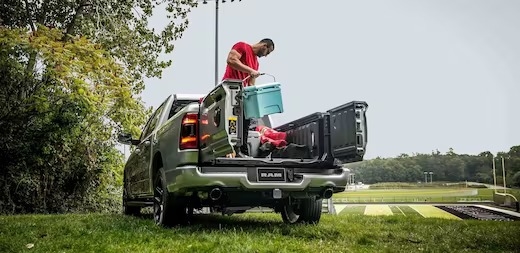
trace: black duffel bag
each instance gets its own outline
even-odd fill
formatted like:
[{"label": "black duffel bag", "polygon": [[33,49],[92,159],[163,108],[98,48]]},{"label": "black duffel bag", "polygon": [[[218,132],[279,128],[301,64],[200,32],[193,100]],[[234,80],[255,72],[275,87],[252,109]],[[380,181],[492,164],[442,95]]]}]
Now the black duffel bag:
[{"label": "black duffel bag", "polygon": [[264,143],[260,148],[261,153],[265,156],[270,153],[272,158],[276,158],[299,159],[312,159],[311,150],[305,145],[293,144],[289,144],[284,147],[274,147],[268,143]]}]

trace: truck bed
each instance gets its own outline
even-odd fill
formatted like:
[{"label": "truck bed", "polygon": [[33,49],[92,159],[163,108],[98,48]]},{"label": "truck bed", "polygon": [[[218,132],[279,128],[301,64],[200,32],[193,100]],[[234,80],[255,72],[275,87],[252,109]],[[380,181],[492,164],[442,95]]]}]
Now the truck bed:
[{"label": "truck bed", "polygon": [[[365,112],[368,106],[365,102],[353,101],[331,109],[325,112],[317,112],[274,128],[276,130],[286,132],[288,144],[302,145],[284,153],[273,155],[255,155],[246,158],[228,157],[233,153],[240,129],[240,121],[242,117],[240,104],[235,100],[241,89],[241,82],[233,82],[229,81],[215,87],[201,102],[199,114],[202,121],[197,134],[200,138],[199,145],[199,164],[211,166],[227,166],[286,167],[329,168],[338,166],[338,162],[345,163],[361,161],[365,153],[367,137]],[[254,149],[253,153],[257,152],[260,145],[260,134],[250,128],[248,139],[249,147]],[[303,153],[292,156],[288,154],[299,149]],[[266,126],[270,124],[263,118],[258,124]],[[306,147],[310,150],[311,156],[304,155]]]}]

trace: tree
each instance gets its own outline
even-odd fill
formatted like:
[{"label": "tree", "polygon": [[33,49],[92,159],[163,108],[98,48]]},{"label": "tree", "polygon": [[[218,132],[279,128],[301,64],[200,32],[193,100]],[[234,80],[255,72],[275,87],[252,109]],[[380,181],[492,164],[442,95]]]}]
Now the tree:
[{"label": "tree", "polygon": [[[488,151],[482,152],[477,155],[457,154],[450,148],[444,155],[437,150],[429,154],[423,154],[415,153],[411,156],[406,154],[401,154],[394,158],[377,158],[360,162],[355,165],[349,165],[356,174],[356,178],[368,183],[389,182],[410,182],[425,181],[424,172],[433,172],[434,181],[446,181],[455,182],[468,180],[486,183],[493,183],[492,164],[493,155]],[[520,175],[520,157],[518,157],[519,146],[513,146],[508,153],[502,152],[498,152],[498,157],[504,157],[505,161],[507,185],[515,185]],[[502,185],[502,168],[500,160],[495,156],[497,164],[497,184]]]},{"label": "tree", "polygon": [[[159,53],[170,53],[174,48],[173,41],[180,38],[188,25],[187,15],[192,8],[197,6],[197,0],[165,0],[161,1],[141,0],[130,0],[126,1],[108,0],[101,1],[85,0],[27,0],[21,1],[7,0],[5,4],[0,6],[0,25],[12,28],[29,28],[34,32],[39,24],[49,28],[56,28],[63,32],[61,40],[69,39],[75,36],[84,36],[110,53],[129,75],[133,91],[139,93],[143,88],[143,77],[160,77],[164,68],[170,66],[172,62],[159,60]],[[164,28],[158,32],[148,27],[148,20],[159,6],[166,7],[168,22]],[[27,68],[32,71],[36,61],[34,53],[27,63]]]},{"label": "tree", "polygon": [[[0,139],[0,163],[3,167],[0,173],[0,212],[18,213],[23,212],[57,212],[75,210],[118,210],[121,193],[121,176],[123,157],[115,147],[116,132],[123,131],[138,135],[147,113],[142,102],[137,96],[143,88],[143,77],[161,77],[162,70],[172,62],[160,61],[158,55],[163,52],[172,52],[174,40],[180,38],[188,23],[186,16],[191,7],[197,6],[195,1],[172,1],[157,3],[145,0],[133,1],[50,0],[46,1],[17,1],[9,0],[0,5],[0,75],[2,82],[0,89],[0,129],[4,138]],[[169,23],[163,31],[157,32],[147,27],[148,19],[159,4],[166,7],[169,13]]]},{"label": "tree", "polygon": [[446,174],[446,179],[452,181],[460,181],[466,179],[465,176],[465,171],[466,165],[463,159],[460,158],[451,154],[448,154],[448,156],[445,160],[446,168],[445,176]]},{"label": "tree", "polygon": [[516,172],[513,177],[512,180],[512,185],[515,187],[520,187],[520,171],[518,172]]}]

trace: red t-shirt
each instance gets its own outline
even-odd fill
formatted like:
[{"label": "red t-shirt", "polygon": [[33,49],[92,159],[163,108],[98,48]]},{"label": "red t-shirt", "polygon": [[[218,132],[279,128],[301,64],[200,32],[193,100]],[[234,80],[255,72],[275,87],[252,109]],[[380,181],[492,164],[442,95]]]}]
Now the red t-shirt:
[{"label": "red t-shirt", "polygon": [[[232,48],[242,55],[241,56],[240,60],[244,65],[248,66],[257,71],[258,71],[259,65],[257,56],[254,53],[252,47],[248,44],[244,42],[237,42]],[[227,64],[226,69],[224,76],[222,80],[227,79],[238,79],[242,80],[247,77],[249,73],[242,72],[234,69]],[[250,82],[250,78],[244,82],[244,86],[249,86]]]}]

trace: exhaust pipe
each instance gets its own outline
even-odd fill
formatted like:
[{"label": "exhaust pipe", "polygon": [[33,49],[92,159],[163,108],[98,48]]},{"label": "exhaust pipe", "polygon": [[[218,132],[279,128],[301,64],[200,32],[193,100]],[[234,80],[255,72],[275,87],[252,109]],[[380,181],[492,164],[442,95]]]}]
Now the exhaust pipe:
[{"label": "exhaust pipe", "polygon": [[222,194],[222,192],[220,188],[214,188],[210,191],[209,195],[210,199],[214,201],[219,200],[221,198]]},{"label": "exhaust pipe", "polygon": [[322,196],[324,199],[328,199],[332,197],[333,193],[333,192],[332,188],[327,188],[323,191]]}]

